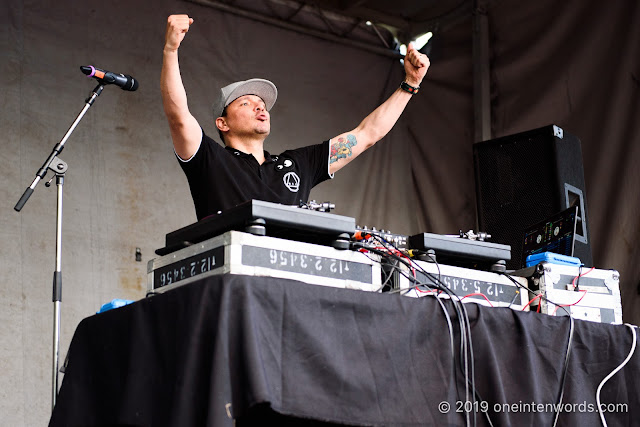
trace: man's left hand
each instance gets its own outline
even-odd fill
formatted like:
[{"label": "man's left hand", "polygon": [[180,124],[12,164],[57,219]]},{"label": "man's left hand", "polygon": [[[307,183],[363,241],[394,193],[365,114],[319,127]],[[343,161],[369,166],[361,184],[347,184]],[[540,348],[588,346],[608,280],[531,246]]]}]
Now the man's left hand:
[{"label": "man's left hand", "polygon": [[429,58],[425,55],[414,49],[413,44],[409,42],[407,53],[404,59],[404,65],[406,76],[405,81],[412,86],[418,87],[426,74],[430,64]]}]

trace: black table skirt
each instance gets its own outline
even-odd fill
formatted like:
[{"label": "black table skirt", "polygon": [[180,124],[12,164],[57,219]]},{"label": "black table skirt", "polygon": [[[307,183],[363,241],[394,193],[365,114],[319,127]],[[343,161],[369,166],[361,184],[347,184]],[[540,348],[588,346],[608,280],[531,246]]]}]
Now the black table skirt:
[{"label": "black table skirt", "polygon": [[[278,424],[298,425],[303,422],[396,426],[464,426],[464,383],[457,361],[456,384],[447,324],[442,309],[434,298],[419,299],[318,286],[274,278],[225,275],[210,277],[124,307],[84,319],[77,328],[69,350],[69,362],[49,426],[234,426],[234,418],[239,425]],[[475,386],[483,401],[476,404],[478,409],[485,409],[494,426],[551,426],[555,415],[549,406],[557,402],[569,332],[569,318],[466,304],[471,326],[475,366]],[[602,379],[625,359],[633,343],[630,331],[626,326],[599,324],[576,320],[559,426],[600,426],[599,414],[594,412],[596,388]],[[640,417],[640,356],[636,353],[626,366],[606,383],[601,393],[601,403],[619,406],[605,416],[610,426],[633,425]],[[459,356],[459,332],[450,302],[444,301],[454,317],[455,355]],[[477,426],[490,425],[481,411],[476,418]],[[450,412],[442,413],[442,401],[450,404]]]}]

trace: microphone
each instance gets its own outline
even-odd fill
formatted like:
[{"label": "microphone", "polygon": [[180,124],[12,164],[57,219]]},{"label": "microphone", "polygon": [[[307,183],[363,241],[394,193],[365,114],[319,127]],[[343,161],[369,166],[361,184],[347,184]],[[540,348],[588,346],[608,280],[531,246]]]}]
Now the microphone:
[{"label": "microphone", "polygon": [[139,85],[138,81],[132,77],[128,75],[114,73],[96,68],[92,66],[81,66],[80,68],[82,72],[89,77],[93,77],[106,84],[114,84],[120,87],[121,89],[129,91],[136,91]]}]

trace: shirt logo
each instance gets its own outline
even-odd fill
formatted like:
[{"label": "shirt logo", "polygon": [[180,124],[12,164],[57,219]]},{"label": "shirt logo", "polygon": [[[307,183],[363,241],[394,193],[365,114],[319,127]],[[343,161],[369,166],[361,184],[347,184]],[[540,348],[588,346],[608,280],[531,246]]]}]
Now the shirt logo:
[{"label": "shirt logo", "polygon": [[291,160],[287,159],[283,162],[283,164],[277,166],[276,168],[279,170],[281,170],[285,168],[291,168],[289,167],[293,166],[293,162]]},{"label": "shirt logo", "polygon": [[298,192],[300,184],[300,179],[298,175],[294,172],[287,172],[283,177],[283,181],[285,186],[292,192]]}]

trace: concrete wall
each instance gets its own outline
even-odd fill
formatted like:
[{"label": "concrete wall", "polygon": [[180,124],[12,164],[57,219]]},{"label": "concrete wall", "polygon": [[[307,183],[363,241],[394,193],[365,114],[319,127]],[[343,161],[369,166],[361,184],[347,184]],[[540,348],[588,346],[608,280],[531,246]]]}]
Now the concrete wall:
[{"label": "concrete wall", "polygon": [[[146,263],[163,244],[164,233],[195,221],[189,194],[182,187],[186,183],[175,163],[157,89],[165,16],[148,3],[137,2],[136,9],[148,16],[148,30],[139,37],[124,13],[109,12],[107,20],[99,8],[76,2],[27,2],[11,0],[3,6],[2,55],[0,97],[2,103],[0,167],[3,178],[0,188],[0,360],[2,374],[0,385],[0,424],[10,426],[46,425],[51,408],[52,348],[53,321],[52,279],[55,268],[56,183],[47,189],[42,181],[20,213],[14,211],[13,207],[55,145],[63,136],[82,109],[96,83],[80,74],[78,66],[93,64],[129,74],[130,56],[135,57],[137,77],[142,80],[139,92],[126,93],[114,86],[106,88],[72,134],[60,156],[69,166],[65,179],[62,240],[61,358],[65,357],[73,333],[80,320],[96,312],[102,304],[114,298],[138,299],[144,296],[146,285]],[[142,251],[142,263],[135,260],[136,246]]]},{"label": "concrete wall", "polygon": [[[125,92],[112,85],[105,88],[66,143],[60,158],[70,165],[65,177],[62,241],[61,361],[65,356],[75,328],[82,319],[95,313],[101,305],[115,298],[136,300],[144,297],[146,289],[146,264],[163,245],[166,233],[195,222],[195,214],[185,178],[175,158],[161,103],[159,83],[166,18],[170,13],[187,12],[197,20],[181,51],[181,65],[191,109],[207,133],[216,137],[209,107],[220,86],[242,78],[265,77],[277,81],[281,95],[273,115],[272,152],[324,140],[356,126],[402,79],[401,67],[397,60],[390,72],[390,59],[333,44],[330,58],[323,58],[316,53],[327,49],[327,43],[258,24],[187,2],[132,0],[122,7],[67,1],[32,1],[8,0],[2,6],[1,21],[0,149],[0,255],[0,424],[10,426],[46,425],[51,409],[52,346],[53,324],[52,279],[55,268],[56,186],[48,188],[41,181],[20,214],[12,209],[49,154],[78,115],[97,82],[82,75],[79,65],[90,65],[132,75],[141,82],[138,92]],[[349,207],[351,187],[366,179],[357,166],[314,194],[320,200],[330,200],[354,212],[364,207],[358,202]],[[278,61],[273,58],[274,47],[298,52]],[[329,79],[340,79],[350,91],[327,91],[326,85],[337,85]],[[324,113],[321,118],[306,101],[314,101]],[[341,188],[341,199],[329,198],[332,189]],[[358,94],[358,103],[347,105],[344,96],[354,98]],[[300,49],[295,40],[311,44],[309,49]],[[135,248],[141,249],[142,262],[135,261]],[[386,87],[387,77],[393,77],[393,88]],[[360,166],[375,161],[364,156]],[[363,94],[361,85],[375,88]],[[402,190],[394,196],[405,200]],[[304,98],[305,109],[296,106]],[[408,162],[405,153],[399,161]]]}]

